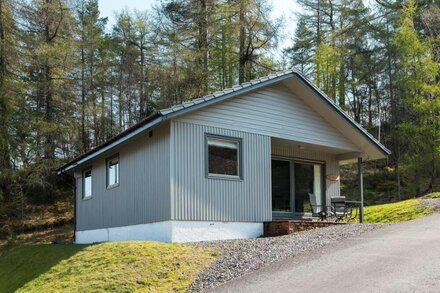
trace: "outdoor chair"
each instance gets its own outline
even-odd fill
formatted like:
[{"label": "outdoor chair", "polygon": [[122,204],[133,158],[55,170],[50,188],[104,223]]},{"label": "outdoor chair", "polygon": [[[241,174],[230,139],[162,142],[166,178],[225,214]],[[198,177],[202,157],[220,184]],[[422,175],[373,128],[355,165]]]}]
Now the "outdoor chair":
[{"label": "outdoor chair", "polygon": [[352,208],[347,205],[347,202],[345,197],[340,196],[338,197],[332,197],[331,200],[331,207],[330,212],[331,216],[336,218],[336,222],[338,222],[342,221],[346,218],[351,218],[352,212]]},{"label": "outdoor chair", "polygon": [[317,217],[319,217],[321,221],[322,221],[326,220],[327,216],[327,210],[325,205],[318,205],[315,197],[314,194],[309,193],[309,198],[312,210],[312,216]]}]

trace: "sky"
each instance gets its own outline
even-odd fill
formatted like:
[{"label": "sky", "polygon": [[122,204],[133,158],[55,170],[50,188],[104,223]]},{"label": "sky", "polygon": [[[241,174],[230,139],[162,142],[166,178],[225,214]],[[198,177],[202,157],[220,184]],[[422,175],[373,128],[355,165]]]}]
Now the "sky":
[{"label": "sky", "polygon": [[[282,30],[282,36],[280,39],[277,51],[273,53],[281,57],[282,49],[290,45],[296,26],[296,20],[295,13],[301,10],[299,6],[294,0],[268,0],[268,2],[272,4],[272,17],[277,18],[282,16],[284,19],[284,26]],[[150,8],[159,1],[157,0],[100,0],[99,1],[101,16],[110,18],[108,25],[110,27],[115,23],[115,12],[125,9],[132,10],[136,9],[142,11]]]}]

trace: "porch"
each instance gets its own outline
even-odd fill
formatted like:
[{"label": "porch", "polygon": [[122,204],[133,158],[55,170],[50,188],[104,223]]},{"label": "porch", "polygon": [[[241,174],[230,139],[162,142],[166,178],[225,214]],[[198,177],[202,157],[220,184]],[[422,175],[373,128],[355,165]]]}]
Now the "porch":
[{"label": "porch", "polygon": [[[285,227],[279,229],[289,231],[299,231],[305,227],[318,227],[331,225],[331,221],[326,224],[312,224],[320,214],[327,213],[332,205],[332,198],[338,198],[344,195],[340,193],[340,165],[357,162],[358,166],[359,186],[359,196],[358,201],[360,222],[363,222],[363,201],[362,154],[356,150],[310,144],[278,138],[271,138],[272,208],[272,219],[278,223],[273,225]],[[281,225],[279,221],[285,221]]]}]

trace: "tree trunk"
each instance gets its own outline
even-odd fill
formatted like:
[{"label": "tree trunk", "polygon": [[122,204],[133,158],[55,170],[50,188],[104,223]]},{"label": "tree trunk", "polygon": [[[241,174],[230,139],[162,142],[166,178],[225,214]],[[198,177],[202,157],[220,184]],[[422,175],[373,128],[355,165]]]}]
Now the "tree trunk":
[{"label": "tree trunk", "polygon": [[140,46],[140,77],[139,98],[140,99],[139,104],[140,112],[139,117],[140,119],[144,118],[146,113],[145,104],[146,97],[145,96],[145,75],[144,73],[145,59],[143,47],[143,43],[141,42],[139,48]]},{"label": "tree trunk", "polygon": [[82,151],[84,152],[88,150],[88,144],[87,142],[88,140],[86,132],[85,118],[86,114],[86,98],[85,77],[85,55],[84,44],[82,44],[81,53],[81,137]]},{"label": "tree trunk", "polygon": [[221,77],[222,88],[226,88],[227,73],[226,56],[226,39],[225,28],[224,24],[222,24],[221,33],[221,42],[222,46],[221,51],[221,65],[222,79]]},{"label": "tree trunk", "polygon": [[239,33],[239,84],[243,83],[245,80],[245,70],[246,60],[245,45],[245,41],[246,37],[245,32],[245,1],[240,1],[239,12],[239,24],[240,28]]},{"label": "tree trunk", "polygon": [[5,82],[7,71],[7,57],[5,39],[5,28],[4,9],[6,9],[4,5],[3,0],[0,0],[0,193],[7,194],[8,186],[5,170],[10,169],[10,159],[8,126],[9,122],[9,112],[6,99],[6,93]]},{"label": "tree trunk", "polygon": [[[53,104],[52,73],[52,69],[48,59],[51,56],[46,56],[46,60],[44,61],[43,70],[44,74],[43,81],[44,96],[45,102],[44,118],[46,123],[50,125],[55,123],[53,113],[54,113]],[[43,142],[44,157],[47,159],[55,159],[55,139],[52,128],[49,131],[45,133],[44,144]],[[52,46],[53,36],[50,35],[50,30],[49,25],[47,22],[45,25],[45,40],[48,47]],[[50,0],[46,0],[46,3],[50,3]]]},{"label": "tree trunk", "polygon": [[396,177],[397,191],[397,199],[400,200],[401,196],[401,183],[399,170],[400,152],[400,144],[399,135],[397,130],[398,120],[397,105],[396,96],[394,92],[393,75],[392,63],[391,46],[389,26],[389,21],[387,16],[386,21],[387,43],[387,71],[389,82],[389,92],[391,107],[391,121],[392,141],[394,157],[395,173]]},{"label": "tree trunk", "polygon": [[198,48],[200,57],[199,64],[202,69],[200,79],[201,79],[200,90],[200,95],[206,94],[208,90],[208,86],[207,82],[208,78],[208,34],[207,11],[207,0],[199,0],[199,7],[198,28],[199,32],[198,33],[199,37],[198,44]]}]

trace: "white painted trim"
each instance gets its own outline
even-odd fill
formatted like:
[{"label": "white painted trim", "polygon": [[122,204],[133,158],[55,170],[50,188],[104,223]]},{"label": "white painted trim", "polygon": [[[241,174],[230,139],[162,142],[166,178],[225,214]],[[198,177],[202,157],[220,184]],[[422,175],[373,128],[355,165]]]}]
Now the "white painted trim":
[{"label": "white painted trim", "polygon": [[198,221],[173,221],[172,230],[172,242],[191,242],[204,241],[221,240],[234,239],[255,238],[263,235],[263,223],[237,222],[220,222]]},{"label": "white painted trim", "polygon": [[235,239],[251,238],[255,238],[263,235],[263,223],[233,222],[186,221],[165,221],[153,223],[91,230],[80,231],[76,231],[76,243],[81,244],[109,241],[140,240],[145,240],[165,242],[181,242],[179,243],[189,242]]},{"label": "white painted trim", "polygon": [[75,236],[75,243],[81,244],[85,244],[98,242],[111,241],[136,240],[148,240],[166,242],[171,242],[171,221],[163,221],[165,222],[160,222],[145,224],[134,225],[99,229],[92,230],[76,231]]}]

